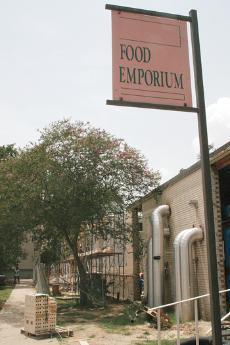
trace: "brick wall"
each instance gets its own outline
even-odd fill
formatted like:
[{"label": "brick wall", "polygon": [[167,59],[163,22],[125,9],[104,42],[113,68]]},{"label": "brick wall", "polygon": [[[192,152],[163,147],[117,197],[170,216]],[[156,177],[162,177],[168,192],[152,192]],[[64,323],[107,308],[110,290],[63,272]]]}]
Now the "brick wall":
[{"label": "brick wall", "polygon": [[[225,278],[224,254],[224,245],[222,231],[221,209],[220,192],[219,179],[219,175],[218,171],[214,166],[212,169],[212,177],[213,185],[212,183],[213,193],[213,205],[215,225],[216,244],[217,260],[218,279],[219,285],[219,290],[223,290],[226,289]],[[220,297],[220,302],[221,312],[223,313],[226,309],[226,298],[225,294],[221,294]]]},{"label": "brick wall", "polygon": [[[143,202],[142,206],[143,218],[143,231],[146,247],[151,235],[151,225],[150,220],[151,214],[156,205],[166,204],[170,206],[171,210],[171,216],[169,217],[170,237],[165,239],[164,252],[164,261],[168,267],[167,273],[164,278],[164,303],[169,303],[175,301],[175,278],[174,255],[173,243],[178,233],[185,229],[196,227],[201,227],[204,231],[204,240],[194,243],[192,256],[193,264],[193,290],[195,295],[202,295],[208,293],[209,289],[208,280],[208,272],[207,253],[205,231],[202,183],[201,169],[198,169],[190,174],[163,189],[162,194],[157,202],[153,197]],[[219,273],[220,287],[224,289],[223,245],[222,240],[220,218],[220,211],[218,195],[218,179],[213,171],[213,178],[215,182],[213,185],[214,204],[217,244],[218,265]],[[199,303],[199,311],[201,319],[210,319],[210,311],[209,298],[204,298]],[[147,267],[147,254],[144,259],[144,266]],[[224,308],[224,297],[222,300],[222,308]],[[147,278],[147,269],[145,269],[145,275]],[[193,202],[193,201],[197,202],[197,208]]]}]

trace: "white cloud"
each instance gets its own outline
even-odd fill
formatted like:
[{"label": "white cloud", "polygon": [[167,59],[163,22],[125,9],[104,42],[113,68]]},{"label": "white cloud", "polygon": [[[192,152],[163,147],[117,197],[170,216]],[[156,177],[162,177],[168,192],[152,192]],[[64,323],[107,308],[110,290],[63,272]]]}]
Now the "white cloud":
[{"label": "white cloud", "polygon": [[[217,102],[207,107],[207,122],[208,134],[209,144],[213,144],[215,149],[226,143],[226,142],[230,140],[230,100],[229,96],[224,98],[217,99]],[[199,139],[197,136],[193,141],[193,147],[197,155],[199,152]]]}]

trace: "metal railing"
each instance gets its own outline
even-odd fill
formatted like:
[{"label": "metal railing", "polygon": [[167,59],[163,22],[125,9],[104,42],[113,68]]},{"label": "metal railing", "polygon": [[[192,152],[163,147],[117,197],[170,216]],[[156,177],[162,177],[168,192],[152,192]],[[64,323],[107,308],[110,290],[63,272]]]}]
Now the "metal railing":
[{"label": "metal railing", "polygon": [[[181,304],[194,301],[194,305],[195,331],[196,345],[199,345],[199,329],[198,308],[198,300],[204,298],[208,297],[211,295],[209,294],[204,294],[206,295],[202,295],[183,300],[163,305],[148,309],[149,312],[156,311],[157,313],[157,333],[158,331],[157,337],[158,345],[161,345],[161,309],[167,308],[169,307],[176,306],[176,314],[177,334],[177,345],[180,345],[180,320]],[[230,289],[225,289],[227,290],[223,290],[219,291],[219,294],[225,293],[230,291]],[[223,317],[222,316],[221,321],[225,320],[229,315],[230,317],[230,312]],[[207,333],[211,332],[212,328],[210,328]]]}]

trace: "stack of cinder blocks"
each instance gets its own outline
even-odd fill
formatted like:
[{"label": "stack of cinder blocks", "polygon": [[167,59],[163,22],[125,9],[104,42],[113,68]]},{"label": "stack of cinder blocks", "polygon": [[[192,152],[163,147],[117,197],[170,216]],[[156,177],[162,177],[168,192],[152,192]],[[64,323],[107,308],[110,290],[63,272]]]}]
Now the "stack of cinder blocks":
[{"label": "stack of cinder blocks", "polygon": [[52,298],[45,294],[34,294],[32,295],[27,295],[25,299],[25,310],[24,327],[24,331],[32,334],[39,334],[54,331],[56,326],[56,318],[57,306],[56,301]]}]

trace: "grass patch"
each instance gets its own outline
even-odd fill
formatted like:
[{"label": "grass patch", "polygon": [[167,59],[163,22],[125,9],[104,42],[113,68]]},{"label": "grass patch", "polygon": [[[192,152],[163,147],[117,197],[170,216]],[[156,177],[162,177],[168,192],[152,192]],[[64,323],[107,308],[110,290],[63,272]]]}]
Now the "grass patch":
[{"label": "grass patch", "polygon": [[0,286],[0,310],[1,310],[4,304],[9,297],[12,291],[13,287],[11,286]]},{"label": "grass patch", "polygon": [[124,305],[122,309],[119,313],[115,313],[107,316],[102,317],[99,321],[100,325],[107,331],[114,332],[126,332],[126,328],[129,326],[133,326],[143,324],[146,322],[145,317],[141,316],[135,319],[130,311],[130,306],[132,305]]},{"label": "grass patch", "polygon": [[130,326],[131,325],[130,321],[125,314],[121,313],[120,315],[115,315],[105,316],[102,318],[101,318],[99,322],[102,327],[103,328],[107,331],[111,332],[115,332],[117,331],[121,332],[125,332],[126,326]]},{"label": "grass patch", "polygon": [[98,321],[99,319],[105,315],[111,312],[111,310],[109,306],[105,308],[96,308],[94,309],[86,307],[81,307],[78,302],[74,301],[57,300],[58,311],[57,314],[57,321],[58,325],[63,326],[68,324],[72,324],[76,323],[79,324],[83,324],[89,321],[99,322]]},{"label": "grass patch", "polygon": [[72,300],[71,301],[57,300],[58,313],[57,314],[57,323],[62,326],[63,325],[77,323],[83,323],[87,321],[88,320],[92,320],[96,317],[91,313],[90,309],[85,308],[81,308],[77,302]]},{"label": "grass patch", "polygon": [[64,326],[70,324],[76,324],[80,325],[91,321],[108,332],[112,332],[127,333],[127,326],[131,326],[139,324],[143,324],[146,320],[141,317],[138,317],[132,324],[132,314],[130,317],[130,306],[126,304],[127,305],[117,304],[112,304],[108,305],[104,308],[93,308],[95,309],[84,307],[86,308],[81,307],[77,302],[73,301],[57,300],[58,307],[57,320],[57,325]]},{"label": "grass patch", "polygon": [[80,307],[78,302],[74,300],[68,300],[60,299],[56,299],[57,305],[59,311],[63,311],[74,308],[78,308],[79,309]]}]

